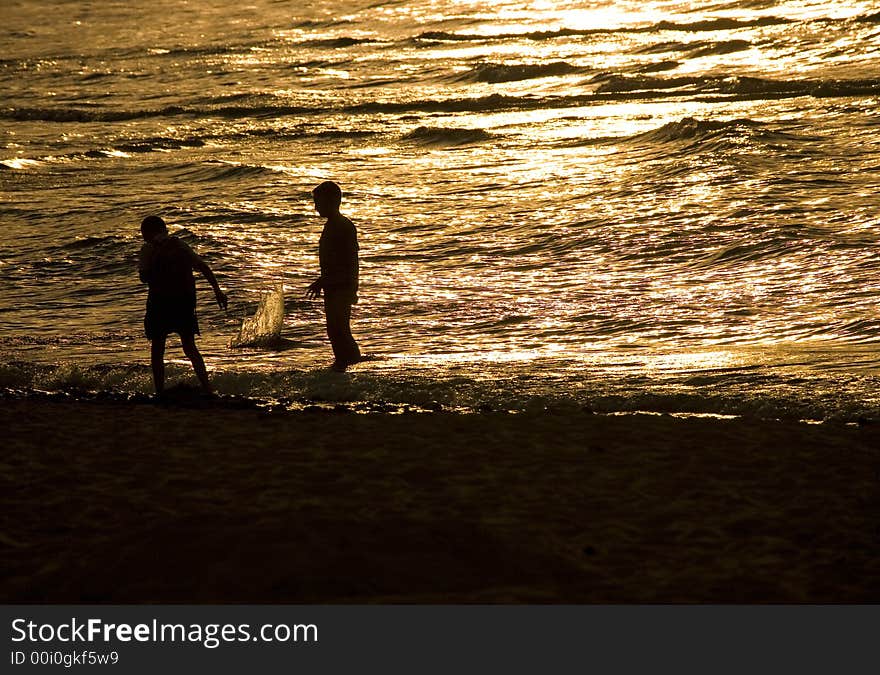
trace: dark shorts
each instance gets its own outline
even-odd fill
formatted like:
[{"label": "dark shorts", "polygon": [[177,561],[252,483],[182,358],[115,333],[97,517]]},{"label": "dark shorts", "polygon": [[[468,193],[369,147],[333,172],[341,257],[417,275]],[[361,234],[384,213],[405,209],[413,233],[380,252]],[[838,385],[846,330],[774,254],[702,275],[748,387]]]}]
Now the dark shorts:
[{"label": "dark shorts", "polygon": [[344,288],[338,288],[324,289],[325,307],[328,302],[334,305],[345,303],[351,305],[358,304],[358,298],[357,289],[348,288],[342,287]]},{"label": "dark shorts", "polygon": [[200,334],[195,303],[191,298],[148,298],[144,323],[145,335],[149,339],[163,338],[172,333],[176,333],[182,336],[189,336]]}]

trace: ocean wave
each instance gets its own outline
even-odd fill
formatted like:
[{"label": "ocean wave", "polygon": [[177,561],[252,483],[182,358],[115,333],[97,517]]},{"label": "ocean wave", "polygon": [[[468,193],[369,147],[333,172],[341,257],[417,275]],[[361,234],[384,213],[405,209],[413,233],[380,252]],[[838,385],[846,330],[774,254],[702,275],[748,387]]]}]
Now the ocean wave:
[{"label": "ocean wave", "polygon": [[128,121],[138,119],[186,114],[186,109],[180,106],[168,106],[160,109],[119,110],[96,109],[75,107],[62,107],[52,108],[40,107],[4,108],[0,113],[0,117],[7,119],[19,121],[79,122],[105,122]]},{"label": "ocean wave", "polygon": [[[262,101],[270,96],[262,93],[242,92],[235,92],[235,93],[220,95],[221,96],[206,97],[203,101],[209,105],[224,105],[230,103],[237,103],[243,101]],[[296,64],[296,66],[300,66],[304,64]]]},{"label": "ocean wave", "polygon": [[103,79],[114,76],[116,74],[112,72],[93,72],[84,74],[81,78],[83,82],[89,82]]},{"label": "ocean wave", "polygon": [[715,55],[723,55],[745,50],[751,48],[752,44],[746,40],[730,40],[726,41],[705,43],[695,48],[687,53],[687,58],[697,58]]},{"label": "ocean wave", "polygon": [[[202,117],[213,116],[229,118],[254,117],[275,117],[327,113],[327,107],[311,107],[267,104],[255,104],[250,106],[244,105],[222,106],[169,106],[161,108],[125,110],[112,110],[97,108],[65,107],[53,108],[7,108],[0,110],[0,118],[21,121],[78,122],[88,123],[97,122],[121,122],[141,119],[180,116]],[[356,107],[340,108],[341,112]]]},{"label": "ocean wave", "polygon": [[20,170],[38,167],[43,164],[61,164],[85,160],[123,158],[129,155],[204,147],[210,141],[233,142],[244,139],[265,137],[280,140],[297,140],[305,138],[328,139],[353,139],[366,137],[380,133],[376,131],[357,129],[308,129],[302,128],[284,129],[252,129],[240,131],[207,134],[203,136],[189,136],[180,138],[168,137],[150,137],[142,139],[133,139],[103,148],[98,148],[62,154],[0,160],[0,170]]},{"label": "ocean wave", "polygon": [[205,139],[228,141],[240,140],[250,138],[268,138],[278,140],[294,140],[308,138],[354,139],[378,135],[378,131],[365,129],[337,128],[315,128],[311,125],[304,125],[296,127],[268,128],[249,129],[242,131],[211,135]]},{"label": "ocean wave", "polygon": [[817,85],[816,81],[802,80],[774,80],[754,77],[738,76],[731,76],[714,81],[708,78],[702,88],[709,90],[716,90],[721,93],[734,94],[807,94],[814,90]]},{"label": "ocean wave", "polygon": [[611,28],[579,29],[562,28],[557,30],[543,31],[536,31],[521,33],[499,33],[490,35],[469,33],[460,33],[441,31],[429,31],[421,33],[410,40],[418,45],[424,43],[431,44],[439,42],[483,42],[506,41],[520,39],[525,39],[534,41],[551,40],[566,37],[589,36],[599,34],[605,34],[619,32],[639,32],[639,29]]},{"label": "ocean wave", "polygon": [[663,41],[665,42],[656,43],[637,48],[632,52],[636,54],[654,54],[670,52],[683,52],[704,47],[711,43],[703,41],[686,42],[672,41]]},{"label": "ocean wave", "polygon": [[359,45],[383,43],[387,41],[377,38],[356,38],[343,36],[343,37],[307,40],[297,43],[302,46],[334,49],[345,48]]},{"label": "ocean wave", "polygon": [[536,41],[551,40],[567,37],[589,36],[607,34],[650,33],[667,31],[690,32],[710,32],[789,24],[793,20],[783,17],[766,16],[753,19],[713,18],[687,23],[664,21],[648,26],[625,26],[582,29],[566,28],[518,33],[512,32],[491,34],[461,33],[442,31],[425,31],[410,39],[416,43],[459,42],[489,42],[522,39]]},{"label": "ocean wave", "polygon": [[592,82],[602,82],[594,91],[601,94],[614,94],[641,91],[659,91],[674,90],[678,93],[688,90],[694,93],[750,94],[770,95],[777,94],[809,94],[820,86],[820,82],[804,80],[774,80],[754,77],[732,76],[682,76],[669,78],[641,75],[605,74],[593,78]]},{"label": "ocean wave", "polygon": [[539,78],[561,76],[585,72],[586,68],[575,66],[564,61],[558,61],[549,63],[523,64],[479,63],[466,72],[455,77],[456,81],[495,83],[518,81]]},{"label": "ocean wave", "polygon": [[[715,152],[727,147],[738,146],[745,137],[751,142],[764,143],[773,148],[775,143],[808,142],[822,140],[817,136],[800,134],[774,127],[765,122],[744,118],[721,120],[701,120],[686,116],[680,120],[667,123],[655,129],[629,136],[595,137],[564,142],[563,147],[627,142],[648,145],[686,142],[685,150],[690,153],[697,151]],[[667,178],[689,170],[685,165],[673,164],[665,169],[670,172]]]},{"label": "ocean wave", "polygon": [[312,19],[310,20],[304,20],[296,23],[294,27],[299,29],[314,28],[325,28],[349,24],[353,23],[351,19],[339,19],[317,20]]},{"label": "ocean wave", "polygon": [[755,129],[764,127],[765,123],[745,118],[741,118],[730,120],[700,120],[690,117],[686,117],[681,120],[665,124],[659,128],[628,137],[630,141],[650,143],[665,143],[685,140],[689,141],[733,133],[737,133],[745,130],[750,132]]},{"label": "ocean wave", "polygon": [[739,243],[722,247],[708,253],[691,263],[691,267],[714,269],[725,267],[739,268],[743,263],[763,260],[780,258],[792,252],[796,246],[792,241],[785,239],[780,240],[776,239],[751,243]]},{"label": "ocean wave", "polygon": [[417,42],[424,41],[428,42],[447,41],[455,42],[470,41],[479,41],[492,39],[491,37],[474,34],[455,33],[443,31],[425,31],[411,39]]},{"label": "ocean wave", "polygon": [[680,62],[673,60],[663,60],[665,61],[653,62],[637,67],[637,72],[642,73],[648,73],[659,72],[668,70],[672,70],[680,66]]},{"label": "ocean wave", "polygon": [[172,138],[174,137],[151,137],[145,139],[118,144],[113,147],[114,150],[129,153],[144,153],[165,150],[172,150],[186,148],[203,147],[206,141],[198,137]]},{"label": "ocean wave", "polygon": [[711,5],[708,7],[701,5],[694,6],[690,11],[694,12],[713,11],[750,10],[760,10],[773,8],[779,4],[778,0],[734,0],[731,2],[722,2],[716,5]]},{"label": "ocean wave", "polygon": [[854,343],[872,344],[880,341],[880,319],[869,319],[844,320],[833,323],[825,329],[825,334],[837,339],[842,338]]},{"label": "ocean wave", "polygon": [[445,128],[421,126],[403,136],[403,140],[429,146],[453,146],[474,144],[492,139],[496,136],[482,129],[452,128]]},{"label": "ocean wave", "polygon": [[[618,377],[612,382],[600,378],[574,383],[552,378],[543,382],[530,374],[501,376],[488,380],[459,375],[433,375],[399,372],[393,379],[379,373],[359,373],[343,378],[327,369],[309,370],[280,369],[274,372],[214,371],[211,377],[219,396],[211,405],[284,411],[387,413],[433,411],[539,413],[543,414],[647,412],[657,414],[715,414],[767,419],[849,421],[878,416],[876,403],[856,393],[867,384],[853,376],[853,393],[830,396],[805,396],[803,385],[757,369],[734,369],[685,372],[671,383],[649,382],[642,378]],[[22,362],[0,363],[0,398],[44,398],[73,401],[112,401],[152,403],[152,376],[147,364],[81,366],[74,363],[43,365]],[[188,378],[191,369],[174,363],[168,365],[169,379]],[[185,395],[177,404],[188,405]]]},{"label": "ocean wave", "polygon": [[196,182],[207,182],[237,180],[250,177],[262,177],[275,175],[279,173],[274,169],[264,166],[230,162],[221,160],[206,160],[198,163],[185,163],[169,167],[170,171],[185,176],[189,180]]},{"label": "ocean wave", "polygon": [[[82,61],[85,57],[98,62],[105,62],[117,59],[154,59],[158,60],[245,54],[258,50],[265,50],[284,45],[284,39],[269,39],[271,40],[234,42],[223,44],[186,45],[174,45],[147,47],[138,44],[91,49],[87,54],[80,51],[42,54],[39,58],[10,58],[0,59],[0,67],[8,67],[29,71],[38,70],[64,63],[74,63],[77,70],[82,67]],[[143,73],[109,70],[95,73],[87,73],[82,77],[85,81],[111,75],[128,78],[144,77]]]},{"label": "ocean wave", "polygon": [[75,240],[62,244],[50,250],[75,251],[86,249],[107,248],[131,248],[133,241],[117,235],[111,235],[109,236],[89,236],[75,239]]},{"label": "ocean wave", "polygon": [[[156,117],[189,116],[194,118],[219,117],[234,119],[249,118],[276,118],[321,115],[329,113],[358,114],[414,112],[471,112],[501,110],[570,107],[605,100],[649,99],[653,97],[724,95],[743,99],[780,98],[804,95],[821,97],[850,96],[872,96],[880,93],[880,79],[832,80],[776,80],[752,77],[715,75],[711,76],[686,76],[667,78],[606,72],[593,77],[587,84],[597,85],[593,92],[567,96],[516,96],[497,94],[480,97],[383,101],[369,101],[335,107],[276,105],[265,102],[253,105],[211,106],[170,106],[156,109],[118,110],[75,108],[7,108],[0,110],[0,118],[23,121],[80,122],[113,122]],[[548,64],[544,75],[540,67],[533,69],[495,71],[498,77],[540,77],[572,67]],[[178,139],[168,139],[169,144],[186,143]],[[140,151],[134,144],[131,151]]]},{"label": "ocean wave", "polygon": [[[248,52],[258,49],[264,49],[280,43],[276,40],[257,42],[240,42],[225,44],[191,45],[180,45],[163,48],[158,47],[149,50],[149,54],[154,57],[175,57],[191,55],[202,56],[213,56]],[[138,48],[130,50],[123,50],[121,54],[142,57],[142,49]],[[111,55],[120,50],[110,50]]]},{"label": "ocean wave", "polygon": [[862,23],[880,23],[880,11],[875,13],[869,14],[856,17],[855,21]]},{"label": "ocean wave", "polygon": [[630,75],[614,73],[603,73],[592,78],[591,83],[600,83],[594,91],[598,94],[611,95],[635,92],[656,92],[660,95],[684,95],[690,93],[694,95],[716,94],[731,95],[747,98],[780,98],[804,95],[819,97],[858,96],[880,94],[880,79],[836,80],[778,80],[754,77],[721,75],[705,76],[683,76],[666,78],[646,75]]},{"label": "ocean wave", "polygon": [[479,97],[440,99],[423,99],[396,102],[386,101],[368,102],[343,108],[341,112],[360,113],[428,112],[489,112],[495,110],[542,108],[549,99],[545,99],[497,94]]},{"label": "ocean wave", "polygon": [[206,138],[192,137],[179,138],[163,137],[150,137],[143,139],[130,141],[103,148],[98,148],[58,155],[48,155],[24,159],[8,160],[0,163],[5,168],[24,168],[29,165],[38,165],[44,163],[63,163],[86,159],[103,159],[119,157],[124,157],[130,154],[134,154],[202,147],[206,144]]},{"label": "ocean wave", "polygon": [[305,136],[317,138],[342,139],[348,139],[368,137],[378,134],[380,132],[369,130],[347,129],[324,129],[320,130],[312,131],[296,134],[297,139]]},{"label": "ocean wave", "polygon": [[828,80],[817,83],[816,86],[811,89],[810,94],[816,97],[835,97],[858,96],[868,96],[880,94],[880,80],[876,79],[866,79],[864,80]]},{"label": "ocean wave", "polygon": [[752,43],[747,40],[739,39],[734,40],[714,41],[697,40],[688,42],[672,41],[665,41],[644,46],[632,51],[636,54],[661,54],[671,52],[679,53],[686,52],[686,58],[697,58],[712,55],[721,55],[744,50],[752,47]]},{"label": "ocean wave", "polygon": [[695,76],[688,76],[669,78],[641,75],[628,75],[609,73],[602,73],[592,78],[589,82],[600,82],[599,86],[594,91],[598,94],[616,94],[637,91],[681,89],[685,87],[691,87],[715,79]]},{"label": "ocean wave", "polygon": [[783,17],[766,16],[745,20],[741,20],[730,18],[719,18],[707,19],[689,23],[681,23],[666,21],[661,21],[646,30],[651,32],[658,31],[710,32],[716,31],[790,24],[793,20]]}]

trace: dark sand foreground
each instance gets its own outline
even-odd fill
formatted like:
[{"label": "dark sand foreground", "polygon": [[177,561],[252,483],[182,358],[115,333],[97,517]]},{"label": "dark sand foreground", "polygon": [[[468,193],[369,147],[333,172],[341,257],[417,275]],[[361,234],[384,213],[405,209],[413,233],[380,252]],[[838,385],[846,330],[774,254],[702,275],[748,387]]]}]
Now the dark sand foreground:
[{"label": "dark sand foreground", "polygon": [[66,403],[31,399],[0,401],[0,425],[3,435],[0,541],[4,563],[3,602],[571,602],[880,602],[880,428],[865,428],[643,416],[610,417],[589,415],[263,413],[219,407],[197,410],[128,403]]}]

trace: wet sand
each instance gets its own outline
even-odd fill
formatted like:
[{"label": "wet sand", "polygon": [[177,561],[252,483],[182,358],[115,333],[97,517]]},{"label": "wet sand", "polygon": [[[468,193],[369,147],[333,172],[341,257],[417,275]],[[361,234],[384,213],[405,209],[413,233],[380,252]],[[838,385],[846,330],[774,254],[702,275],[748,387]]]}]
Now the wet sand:
[{"label": "wet sand", "polygon": [[880,602],[880,428],[647,416],[610,417],[587,414],[359,414],[322,412],[274,413],[218,407],[191,409],[122,402],[63,402],[23,399],[0,401],[0,425],[4,437],[0,486],[2,497],[3,602],[27,602],[479,603],[706,602]]}]

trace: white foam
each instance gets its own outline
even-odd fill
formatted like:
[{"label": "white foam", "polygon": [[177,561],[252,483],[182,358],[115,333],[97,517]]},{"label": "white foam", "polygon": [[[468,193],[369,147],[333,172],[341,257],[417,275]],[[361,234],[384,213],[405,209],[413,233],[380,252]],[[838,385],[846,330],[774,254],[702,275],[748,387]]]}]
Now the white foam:
[{"label": "white foam", "polygon": [[35,166],[40,164],[40,162],[36,160],[24,158],[13,158],[9,159],[3,160],[0,163],[12,169],[20,170]]}]

